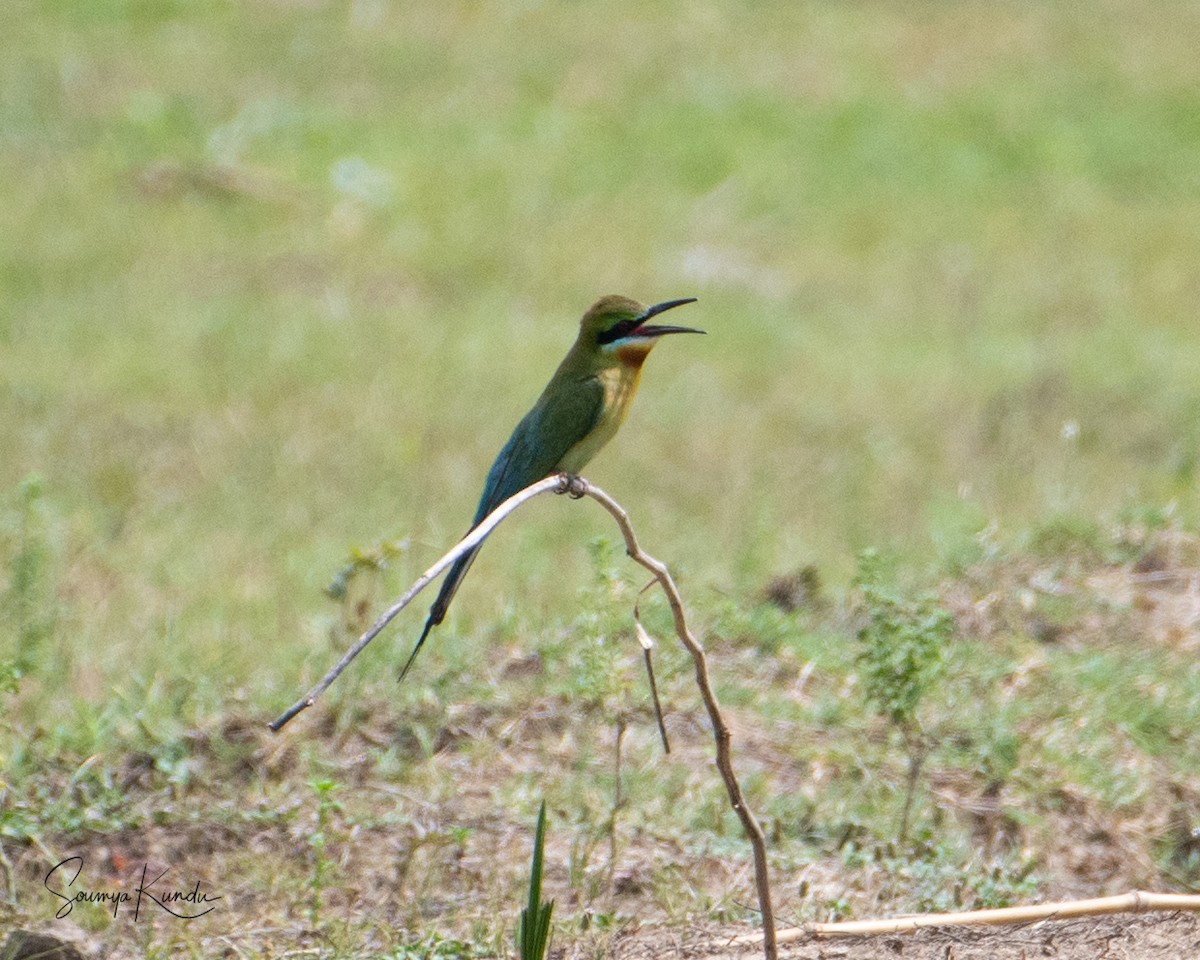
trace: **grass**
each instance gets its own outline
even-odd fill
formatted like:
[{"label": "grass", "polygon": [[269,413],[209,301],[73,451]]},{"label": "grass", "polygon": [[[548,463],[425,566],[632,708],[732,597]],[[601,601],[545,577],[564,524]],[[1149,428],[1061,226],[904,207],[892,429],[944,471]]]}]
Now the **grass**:
[{"label": "grass", "polygon": [[[686,766],[657,754],[637,658],[617,647],[638,582],[617,560],[581,546],[607,531],[600,515],[570,502],[539,503],[495,536],[407,687],[390,682],[413,634],[401,624],[339,680],[322,715],[280,741],[258,732],[333,656],[350,631],[461,533],[489,460],[571,340],[575,318],[600,293],[701,298],[689,318],[710,336],[662,347],[623,434],[588,473],[629,508],[646,545],[673,565],[715,656],[719,692],[748,734],[742,767],[785,874],[809,885],[790,908],[819,915],[1062,890],[1095,891],[1122,878],[1196,886],[1197,676],[1167,591],[1129,579],[1133,568],[1191,569],[1200,437],[1195,264],[1200,257],[1196,5],[957,4],[444,4],[418,11],[381,2],[210,4],[12,0],[0,45],[0,842],[19,875],[6,910],[38,916],[30,864],[42,851],[166,843],[180,863],[243,894],[247,917],[301,915],[315,892],[333,955],[377,951],[505,949],[524,858],[518,842],[543,795],[551,811],[546,879],[558,902],[556,943],[579,943],[628,917],[746,916],[734,875],[746,852],[709,776],[681,656],[657,653]],[[904,801],[904,765],[866,704],[854,653],[854,557],[869,546],[893,553],[911,597],[936,586],[959,624],[924,724],[934,746],[914,811],[914,848],[888,847]],[[821,601],[789,613],[761,600],[767,582],[815,564]],[[1068,834],[1077,851],[1118,850],[1130,866],[1086,873],[1054,834],[1060,817],[1108,832],[1108,842]],[[317,890],[305,840],[321,809],[309,783],[339,783]],[[625,722],[625,742],[617,865],[606,864],[615,814],[614,737]],[[339,603],[322,594],[355,549],[369,570]],[[193,848],[194,824],[219,824],[228,841]],[[363,913],[354,881],[392,906]],[[91,916],[121,944],[137,931]],[[383,896],[402,877],[405,906]]]}]

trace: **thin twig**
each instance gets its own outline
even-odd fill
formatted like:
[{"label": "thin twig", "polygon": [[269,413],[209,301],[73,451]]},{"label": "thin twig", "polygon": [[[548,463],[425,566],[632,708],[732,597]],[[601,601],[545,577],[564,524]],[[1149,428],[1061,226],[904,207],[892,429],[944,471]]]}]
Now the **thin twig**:
[{"label": "thin twig", "polygon": [[625,717],[618,717],[614,750],[614,797],[608,824],[609,846],[608,883],[610,891],[615,892],[615,873],[618,856],[618,817],[626,802],[622,790],[622,747],[627,728]]},{"label": "thin twig", "polygon": [[[638,603],[635,603],[634,610],[635,629],[642,649],[656,720],[665,754],[670,754],[671,750],[668,736],[665,726],[663,712],[658,692],[652,659],[653,641],[641,623]],[[644,593],[647,588],[654,585],[658,580],[652,580],[640,593]]]},{"label": "thin twig", "polygon": [[4,850],[4,846],[0,842],[0,866],[4,869],[6,880],[6,889],[8,902],[15,905],[17,900],[16,876],[11,862],[8,858]]}]

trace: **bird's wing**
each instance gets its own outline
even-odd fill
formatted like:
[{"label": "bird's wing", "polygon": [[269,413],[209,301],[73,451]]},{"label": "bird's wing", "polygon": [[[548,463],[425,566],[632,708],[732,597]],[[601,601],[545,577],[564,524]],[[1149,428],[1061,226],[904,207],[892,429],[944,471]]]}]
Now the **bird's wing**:
[{"label": "bird's wing", "polygon": [[596,377],[587,377],[572,383],[570,389],[560,389],[550,398],[543,396],[518,425],[491,467],[474,521],[476,525],[506,499],[527,486],[553,473],[563,457],[597,425],[604,410],[605,389]]},{"label": "bird's wing", "polygon": [[[553,473],[562,457],[596,426],[603,412],[605,395],[603,385],[594,377],[588,377],[570,384],[570,389],[557,389],[552,397],[543,396],[519,423],[491,467],[472,527],[476,526],[501,503],[525,487]],[[449,605],[480,549],[480,545],[460,557],[452,566],[443,582],[420,637],[399,676],[403,679],[433,626],[442,622]]]}]

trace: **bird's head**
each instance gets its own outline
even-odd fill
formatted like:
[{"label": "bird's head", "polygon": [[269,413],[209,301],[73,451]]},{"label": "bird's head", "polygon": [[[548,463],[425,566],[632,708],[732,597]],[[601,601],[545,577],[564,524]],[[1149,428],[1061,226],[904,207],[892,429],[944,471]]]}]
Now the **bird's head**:
[{"label": "bird's head", "polygon": [[677,333],[704,333],[704,331],[690,327],[653,324],[646,322],[661,313],[682,305],[695,302],[695,298],[677,299],[656,304],[648,307],[634,300],[622,296],[610,295],[599,299],[584,315],[581,322],[580,340],[584,345],[607,354],[615,354],[628,363],[638,357],[643,358],[662,336]]}]

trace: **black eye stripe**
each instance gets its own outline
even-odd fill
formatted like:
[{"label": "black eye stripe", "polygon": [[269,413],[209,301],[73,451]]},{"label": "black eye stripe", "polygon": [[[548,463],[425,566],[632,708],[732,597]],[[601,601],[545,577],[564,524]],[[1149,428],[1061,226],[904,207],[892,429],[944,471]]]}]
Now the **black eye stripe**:
[{"label": "black eye stripe", "polygon": [[640,320],[631,318],[619,321],[607,330],[602,332],[597,335],[597,343],[600,345],[608,344],[625,336],[640,325]]}]

